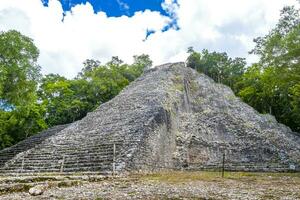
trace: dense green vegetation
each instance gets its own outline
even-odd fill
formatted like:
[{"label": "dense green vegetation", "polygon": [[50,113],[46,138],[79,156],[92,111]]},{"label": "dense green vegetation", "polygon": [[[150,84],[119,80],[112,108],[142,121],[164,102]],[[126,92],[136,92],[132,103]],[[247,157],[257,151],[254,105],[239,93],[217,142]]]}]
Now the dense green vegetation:
[{"label": "dense green vegetation", "polygon": [[134,63],[130,65],[125,63],[117,57],[113,57],[108,63],[102,64],[96,60],[85,60],[83,69],[75,78],[70,80],[57,74],[49,74],[42,77],[40,73],[40,68],[37,63],[39,52],[31,39],[16,31],[0,32],[0,149],[9,146],[34,134],[46,128],[56,125],[70,123],[83,117],[102,103],[111,99],[115,96],[126,86],[140,75],[146,67],[150,67],[153,64],[148,55],[134,56]]},{"label": "dense green vegetation", "polygon": [[226,53],[209,52],[205,49],[201,53],[195,52],[192,47],[188,49],[189,55],[186,65],[206,74],[218,82],[230,86],[239,97],[257,110],[262,113],[268,113],[274,115],[278,121],[289,126],[295,131],[300,132],[300,38],[300,11],[294,7],[290,6],[284,8],[281,12],[281,17],[276,27],[269,32],[266,36],[253,39],[257,46],[250,52],[259,56],[259,62],[252,65],[253,66],[246,67],[244,59],[240,58],[233,59],[228,57]]},{"label": "dense green vegetation", "polygon": [[111,61],[103,65],[99,61],[91,60],[86,60],[84,63],[84,67],[75,79],[69,80],[57,74],[51,74],[47,75],[42,79],[38,93],[39,99],[46,111],[45,120],[48,126],[70,123],[83,117],[101,104],[111,99],[115,96],[126,86],[132,81],[136,79],[143,72],[144,68],[153,65],[148,55],[141,55],[139,56],[134,56],[134,63],[130,65],[124,63],[117,57],[113,57]]},{"label": "dense green vegetation", "polygon": [[240,81],[243,74],[246,68],[246,63],[244,58],[237,58],[233,59],[228,57],[227,53],[210,52],[204,48],[201,53],[194,51],[191,46],[188,50],[189,56],[187,60],[187,66],[197,70],[198,72],[203,73],[209,76],[219,83],[225,84],[231,87],[236,92],[235,83]]},{"label": "dense green vegetation", "polygon": [[[5,32],[0,32],[0,149],[7,147],[46,128],[60,124],[70,123],[83,117],[101,104],[111,99],[132,81],[142,74],[144,69],[151,66],[152,62],[148,55],[134,56],[134,64],[126,64],[117,57],[112,57],[111,61],[103,64],[99,61],[89,59],[84,62],[82,71],[73,79],[68,79],[57,74],[50,74],[42,76],[40,72],[40,67],[37,63],[39,51],[31,39],[16,31],[12,30]],[[218,82],[230,86],[236,94],[247,103],[262,113],[269,113],[274,115],[278,121],[290,126],[295,131],[300,131],[300,23],[299,10],[293,7],[285,7],[282,11],[278,24],[266,36],[255,39],[256,47],[250,52],[259,56],[259,62],[247,67],[244,58],[230,58],[226,53],[210,52],[205,49],[201,52],[197,52],[192,48],[188,49],[189,56],[187,60],[187,66],[206,74]]]},{"label": "dense green vegetation", "polygon": [[38,49],[34,46],[32,40],[16,31],[9,31],[0,33],[0,112],[0,148],[2,148],[10,145],[17,141],[21,140],[33,133],[35,133],[47,127],[47,125],[43,119],[44,109],[37,102],[38,97],[37,94],[37,88],[40,75],[40,68],[37,63],[37,60],[39,53]]}]

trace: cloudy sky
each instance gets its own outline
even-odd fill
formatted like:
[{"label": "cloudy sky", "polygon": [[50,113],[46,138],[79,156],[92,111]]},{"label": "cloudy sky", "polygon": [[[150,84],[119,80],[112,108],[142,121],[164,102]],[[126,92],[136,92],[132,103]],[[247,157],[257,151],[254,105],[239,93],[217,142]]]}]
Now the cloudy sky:
[{"label": "cloudy sky", "polygon": [[82,67],[82,62],[88,58],[98,59],[103,63],[107,62],[113,56],[118,56],[127,63],[132,63],[132,56],[144,53],[149,54],[155,65],[167,62],[182,61],[186,59],[186,51],[189,46],[193,46],[197,51],[206,48],[212,51],[226,51],[231,57],[246,57],[249,64],[256,59],[247,53],[254,46],[252,39],[265,34],[275,25],[279,17],[280,10],[283,6],[297,4],[296,0],[158,0],[22,0],[0,0],[0,31],[6,31],[10,29],[15,29],[32,38],[40,51],[39,63],[42,67],[42,73],[58,73],[70,78],[75,76]]}]

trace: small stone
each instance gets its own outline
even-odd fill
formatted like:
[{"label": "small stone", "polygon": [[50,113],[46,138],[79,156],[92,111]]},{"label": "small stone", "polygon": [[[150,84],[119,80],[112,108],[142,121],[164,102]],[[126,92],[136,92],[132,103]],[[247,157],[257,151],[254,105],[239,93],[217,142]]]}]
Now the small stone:
[{"label": "small stone", "polygon": [[82,177],[82,180],[87,181],[89,181],[90,177],[86,175]]},{"label": "small stone", "polygon": [[45,187],[46,186],[38,185],[36,186],[35,186],[29,189],[29,194],[33,196],[43,195],[42,194],[44,193]]}]

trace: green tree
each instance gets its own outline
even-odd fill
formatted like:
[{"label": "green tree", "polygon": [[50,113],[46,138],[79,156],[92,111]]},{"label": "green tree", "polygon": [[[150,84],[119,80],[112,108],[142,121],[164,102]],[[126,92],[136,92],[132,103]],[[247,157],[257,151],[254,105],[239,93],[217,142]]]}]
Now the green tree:
[{"label": "green tree", "polygon": [[187,59],[187,66],[197,70],[198,72],[203,73],[207,75],[216,81],[216,82],[225,84],[231,87],[236,92],[235,82],[238,82],[245,70],[246,63],[244,58],[237,58],[233,59],[229,57],[225,52],[221,53],[215,52],[210,52],[205,49],[200,53],[194,51],[191,46],[188,50],[189,55]]},{"label": "green tree", "polygon": [[16,122],[12,116],[10,112],[7,112],[3,110],[0,110],[0,149],[10,146],[14,143],[14,138],[9,133],[9,132],[13,126]]},{"label": "green tree", "polygon": [[37,96],[36,91],[40,74],[40,68],[37,62],[39,52],[37,48],[33,43],[32,39],[29,38],[16,31],[13,30],[0,33],[0,148],[4,148],[17,142],[47,127],[43,119],[43,107],[37,103]]},{"label": "green tree", "polygon": [[283,123],[289,126],[295,131],[300,131],[299,96],[300,70],[300,36],[300,15],[299,17],[300,10],[292,6],[288,6],[283,8],[281,12],[281,18],[275,27],[266,36],[253,39],[257,46],[250,52],[257,55],[260,57],[260,61],[247,71],[240,82],[239,86],[244,85],[238,89],[240,89],[239,95],[241,96],[243,100],[256,108],[260,112],[273,114],[279,122]]},{"label": "green tree", "polygon": [[133,56],[134,60],[133,64],[131,65],[126,65],[126,66],[123,70],[123,74],[129,82],[133,81],[137,78],[146,70],[151,68],[153,62],[152,61],[149,56],[150,55],[143,54],[141,55],[137,55]]},{"label": "green tree", "polygon": [[42,80],[39,91],[39,97],[46,109],[46,115],[45,119],[48,125],[51,126],[61,124],[65,124],[70,123],[76,120],[80,119],[86,115],[88,105],[86,101],[80,98],[81,97],[78,90],[85,87],[86,83],[81,81],[80,83],[80,87],[78,87],[78,79],[73,80],[69,80],[57,74],[50,74],[45,76]]},{"label": "green tree", "polygon": [[28,102],[32,102],[36,99],[35,93],[37,85],[40,76],[40,68],[37,62],[39,52],[37,48],[33,43],[32,39],[29,38],[16,31],[12,30],[7,32],[1,32],[0,35],[0,96],[1,100],[6,102],[9,104],[16,106],[27,104]]},{"label": "green tree", "polygon": [[86,59],[83,63],[84,66],[82,70],[80,70],[82,71],[78,73],[77,78],[82,78],[84,75],[85,74],[91,73],[93,70],[99,66],[100,66],[101,62],[97,60],[90,59]]},{"label": "green tree", "polygon": [[10,125],[9,133],[14,140],[14,144],[15,143],[35,134],[48,127],[44,119],[45,111],[45,107],[44,109],[43,105],[33,102],[26,106],[18,107],[18,109],[14,110],[11,112]]},{"label": "green tree", "polygon": [[295,85],[291,88],[292,99],[291,103],[292,107],[292,114],[291,118],[294,119],[291,123],[293,123],[293,126],[291,127],[295,127],[295,130],[299,132],[300,132],[299,123],[300,125],[300,83],[299,83]]},{"label": "green tree", "polygon": [[271,105],[275,105],[274,98],[276,94],[277,87],[276,84],[276,80],[274,79],[275,71],[271,68],[265,71],[262,71],[261,66],[256,64],[248,68],[244,75],[243,74],[242,80],[238,83],[241,88],[239,92],[239,96],[246,102],[257,110],[262,113],[268,113],[272,114],[272,109]]},{"label": "green tree", "polygon": [[195,51],[194,51],[193,47],[189,47],[187,53],[189,53],[189,55],[186,62],[187,67],[189,67],[195,69],[200,72],[204,73],[203,69],[200,68],[201,64],[201,54]]}]

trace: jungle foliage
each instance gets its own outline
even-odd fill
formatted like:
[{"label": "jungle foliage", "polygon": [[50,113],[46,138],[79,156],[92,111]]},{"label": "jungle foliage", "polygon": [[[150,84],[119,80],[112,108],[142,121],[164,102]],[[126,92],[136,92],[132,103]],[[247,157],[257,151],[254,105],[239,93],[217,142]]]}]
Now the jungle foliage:
[{"label": "jungle foliage", "polygon": [[0,32],[0,149],[10,146],[42,130],[55,125],[70,123],[74,121],[82,118],[101,104],[111,99],[115,96],[127,85],[143,73],[144,69],[149,67],[153,64],[148,55],[144,55],[134,56],[134,60],[133,64],[126,64],[117,57],[112,57],[112,60],[102,65],[100,61],[89,59],[84,62],[82,71],[73,79],[69,79],[57,74],[50,74],[42,76],[40,72],[40,67],[37,63],[37,59],[39,55],[39,51],[31,39],[16,31]]}]

